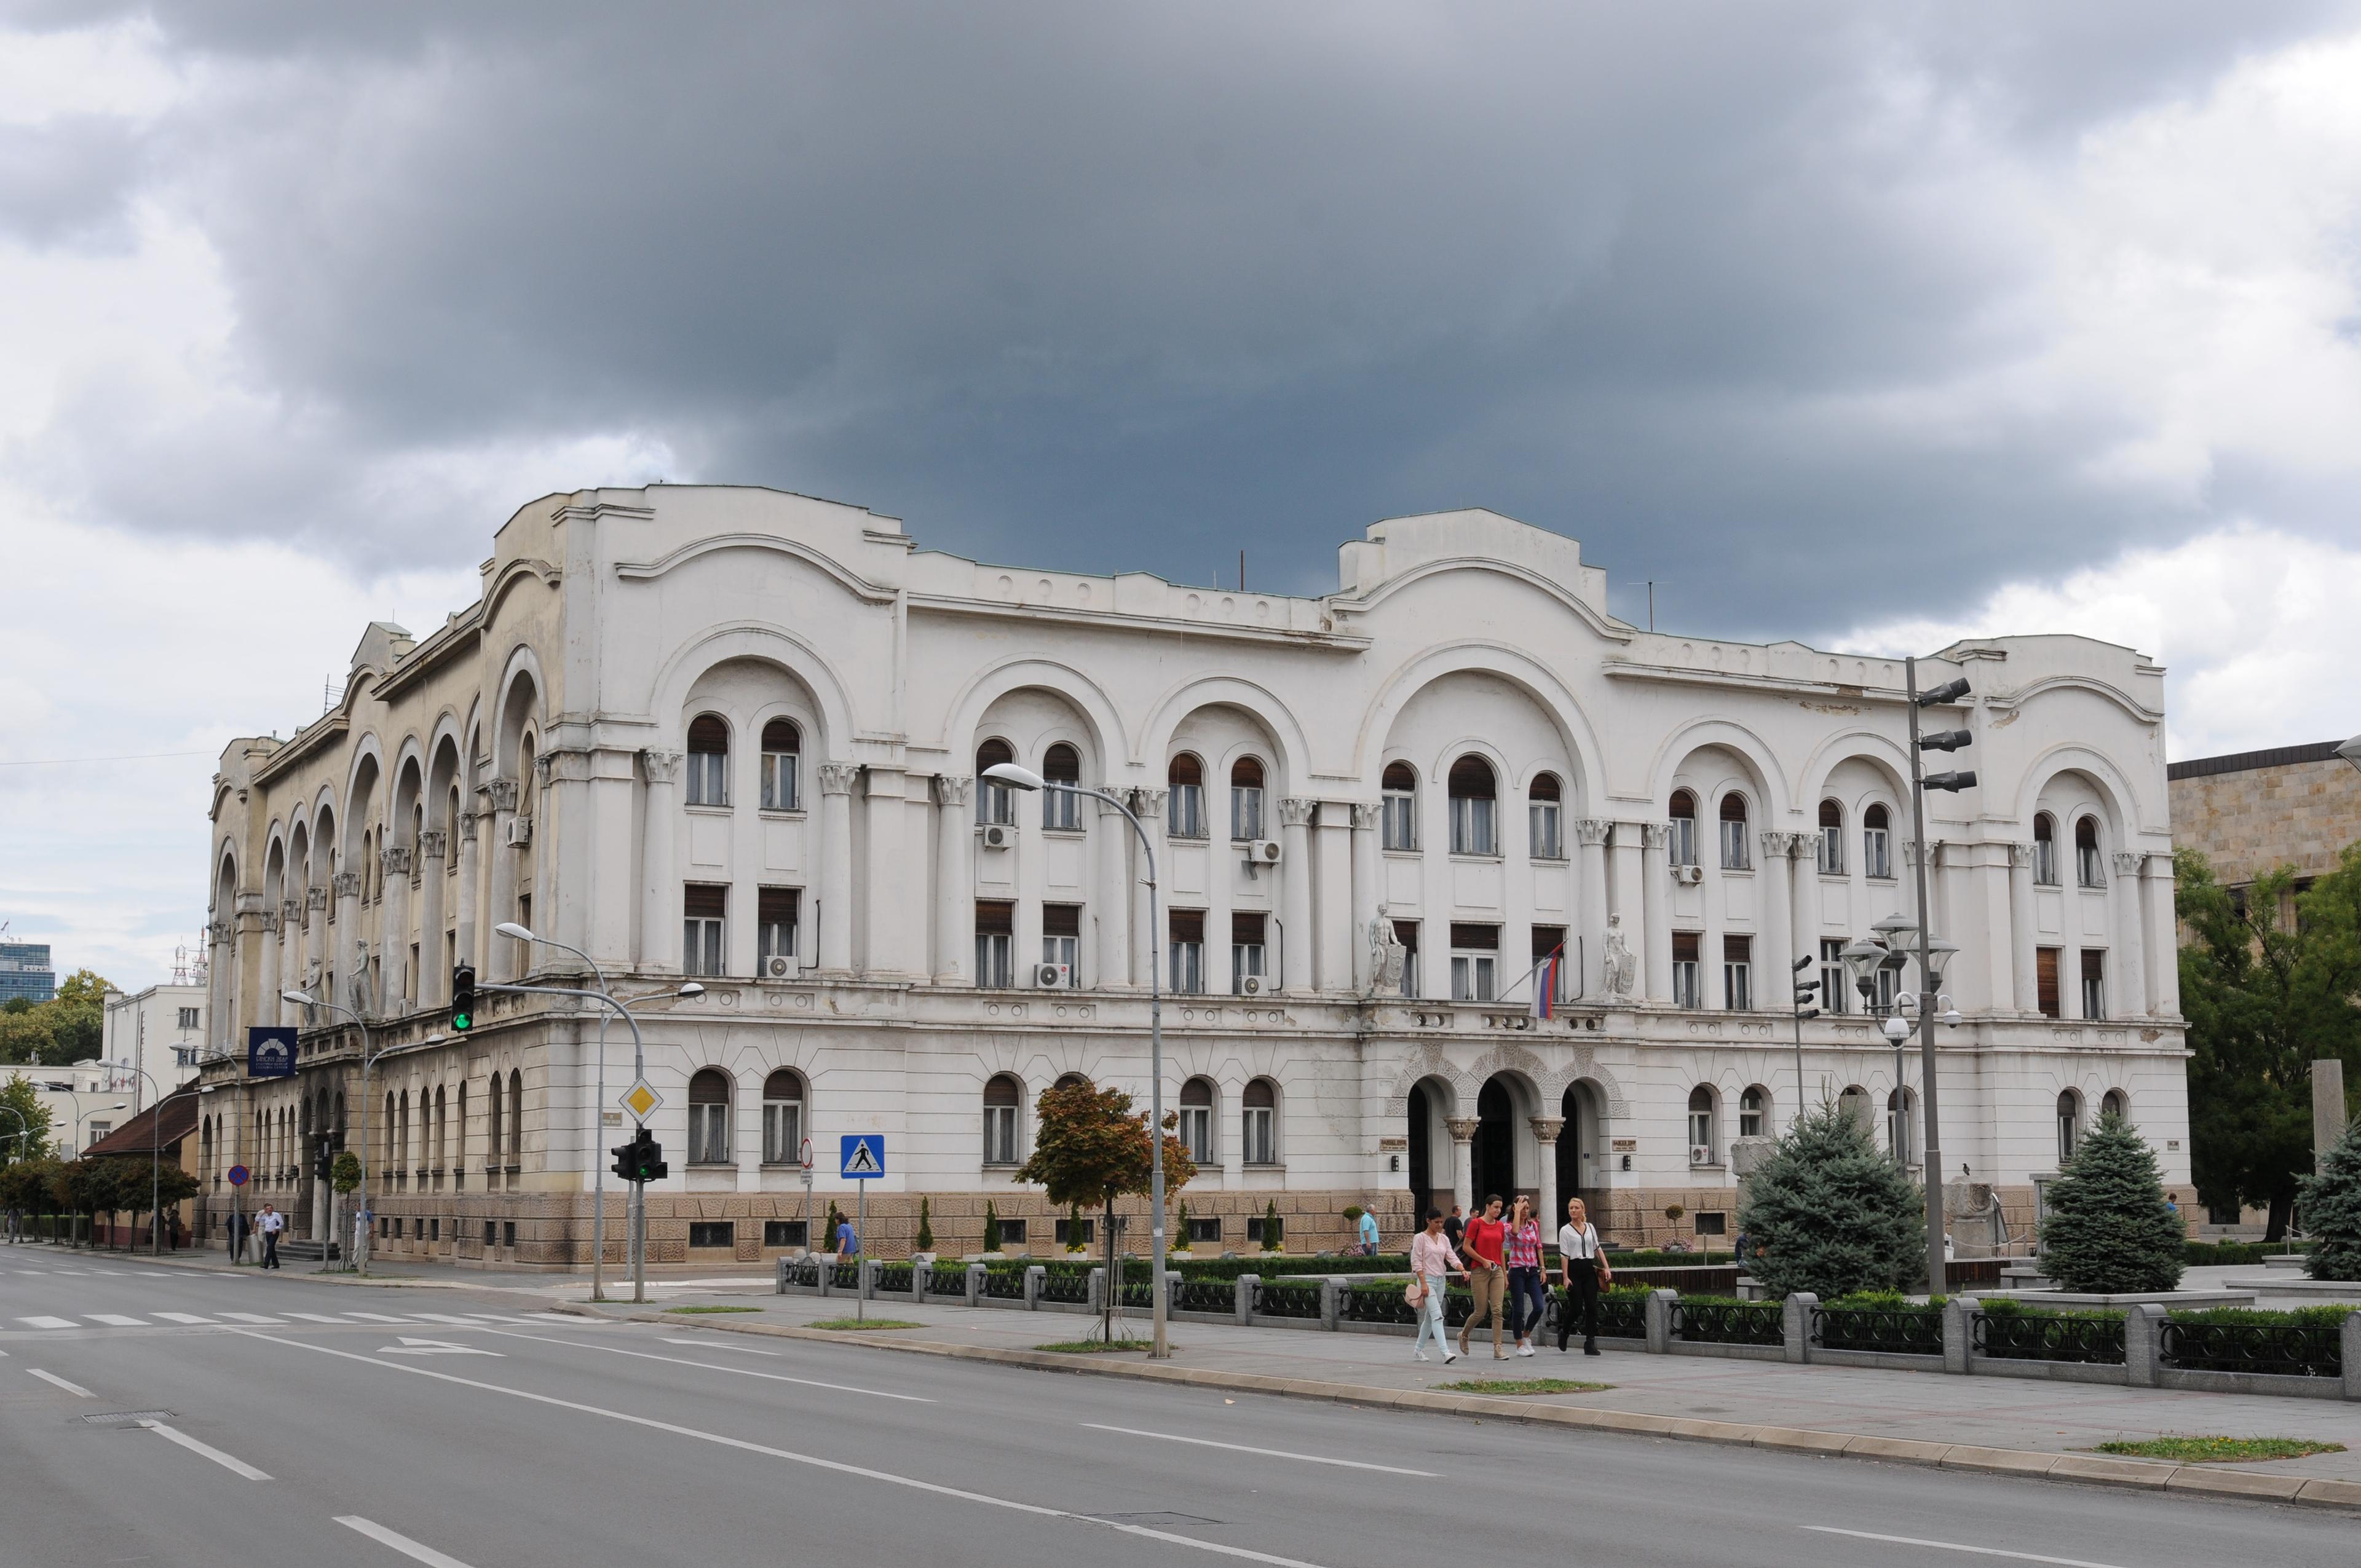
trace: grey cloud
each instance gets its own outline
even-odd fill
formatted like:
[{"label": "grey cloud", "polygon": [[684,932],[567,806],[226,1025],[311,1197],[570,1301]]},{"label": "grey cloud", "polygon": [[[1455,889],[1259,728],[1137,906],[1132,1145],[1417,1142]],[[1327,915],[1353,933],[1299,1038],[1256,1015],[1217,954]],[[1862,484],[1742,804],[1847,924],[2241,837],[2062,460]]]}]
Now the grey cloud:
[{"label": "grey cloud", "polygon": [[[836,495],[902,515],[928,544],[989,556],[1205,577],[1246,545],[1257,580],[1317,589],[1335,543],[1384,514],[1482,503],[1576,536],[1621,579],[1662,576],[1685,623],[1776,633],[1862,619],[1861,598],[1938,566],[1949,593],[2127,540],[2207,521],[2202,504],[2160,515],[2079,477],[2111,414],[2001,426],[1964,446],[1835,421],[1844,400],[1962,377],[2013,352],[1982,324],[2027,265],[1971,204],[1980,148],[2055,158],[2103,117],[2199,91],[2241,53],[2356,17],[2355,6],[1846,6],[1784,7],[695,8],[170,6],[157,23],[221,82],[153,133],[153,188],[208,231],[238,300],[240,367],[280,414],[234,430],[132,422],[70,414],[48,449],[56,484],[144,527],[294,534],[380,567],[419,549],[469,562],[518,495],[412,494],[398,517],[357,493],[360,476],[401,455],[624,431],[669,444],[686,474]],[[195,477],[204,507],[165,510],[148,489]],[[1886,554],[1858,576],[1825,564],[1868,539]],[[2280,476],[2239,473],[2238,495],[2280,494]]]}]

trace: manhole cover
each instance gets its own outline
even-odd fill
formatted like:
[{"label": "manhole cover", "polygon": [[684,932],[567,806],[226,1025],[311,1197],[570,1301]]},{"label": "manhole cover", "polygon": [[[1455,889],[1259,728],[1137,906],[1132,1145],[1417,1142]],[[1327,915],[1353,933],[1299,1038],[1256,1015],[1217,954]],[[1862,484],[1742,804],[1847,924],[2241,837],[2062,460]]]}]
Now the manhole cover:
[{"label": "manhole cover", "polygon": [[156,1409],[134,1411],[92,1414],[80,1418],[86,1423],[105,1426],[129,1425],[147,1420],[162,1420],[173,1417],[173,1411]]},{"label": "manhole cover", "polygon": [[1111,1522],[1144,1525],[1158,1528],[1183,1525],[1204,1526],[1221,1524],[1219,1519],[1177,1512],[1141,1512],[1092,1516]]}]

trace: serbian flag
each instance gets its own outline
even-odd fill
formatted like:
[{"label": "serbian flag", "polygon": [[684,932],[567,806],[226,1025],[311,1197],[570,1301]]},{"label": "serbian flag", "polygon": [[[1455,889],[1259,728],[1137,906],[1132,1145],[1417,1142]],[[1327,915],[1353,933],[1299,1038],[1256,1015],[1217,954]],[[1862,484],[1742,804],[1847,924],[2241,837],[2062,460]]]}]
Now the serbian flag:
[{"label": "serbian flag", "polygon": [[1563,959],[1562,943],[1537,964],[1534,970],[1532,998],[1529,1009],[1530,1016],[1542,1021],[1555,1017],[1556,998],[1559,988],[1559,973]]}]

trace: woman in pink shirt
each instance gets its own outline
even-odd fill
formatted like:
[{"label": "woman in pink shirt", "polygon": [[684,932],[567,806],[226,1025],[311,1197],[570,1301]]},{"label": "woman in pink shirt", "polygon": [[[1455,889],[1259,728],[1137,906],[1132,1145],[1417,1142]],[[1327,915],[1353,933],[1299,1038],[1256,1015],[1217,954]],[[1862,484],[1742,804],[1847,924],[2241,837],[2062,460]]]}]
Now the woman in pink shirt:
[{"label": "woman in pink shirt", "polygon": [[1543,1277],[1543,1238],[1531,1199],[1518,1196],[1503,1245],[1508,1273],[1510,1327],[1516,1341],[1515,1355],[1532,1356],[1531,1338],[1545,1316],[1545,1297]]},{"label": "woman in pink shirt", "polygon": [[1444,1231],[1444,1216],[1441,1209],[1429,1209],[1425,1228],[1413,1238],[1411,1248],[1411,1263],[1420,1298],[1416,1304],[1420,1325],[1413,1349],[1414,1357],[1422,1362],[1429,1359],[1423,1349],[1431,1332],[1447,1365],[1456,1359],[1445,1334],[1444,1307],[1449,1273],[1465,1273],[1465,1266]]}]

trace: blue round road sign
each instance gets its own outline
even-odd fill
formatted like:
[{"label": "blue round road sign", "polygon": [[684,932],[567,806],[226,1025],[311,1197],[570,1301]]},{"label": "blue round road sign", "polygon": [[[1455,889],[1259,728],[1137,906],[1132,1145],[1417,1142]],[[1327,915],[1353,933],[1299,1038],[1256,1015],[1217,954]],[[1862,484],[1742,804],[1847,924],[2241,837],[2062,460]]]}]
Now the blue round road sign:
[{"label": "blue round road sign", "polygon": [[234,1187],[242,1186],[249,1179],[249,1170],[243,1164],[233,1166],[227,1173],[227,1179]]}]

